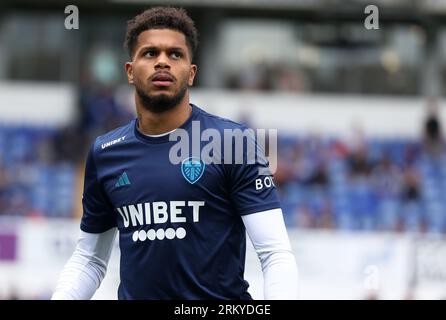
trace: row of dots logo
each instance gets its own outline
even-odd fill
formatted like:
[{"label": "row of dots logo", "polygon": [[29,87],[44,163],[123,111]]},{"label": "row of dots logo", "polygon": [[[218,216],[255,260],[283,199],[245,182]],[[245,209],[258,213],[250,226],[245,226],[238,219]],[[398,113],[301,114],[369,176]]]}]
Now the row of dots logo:
[{"label": "row of dots logo", "polygon": [[169,228],[165,230],[163,229],[153,230],[155,229],[150,229],[147,231],[143,230],[135,231],[133,234],[132,238],[134,242],[139,241],[143,241],[148,240],[152,241],[156,239],[161,240],[165,239],[165,238],[170,240],[175,238],[176,237],[179,239],[183,239],[186,235],[186,231],[184,228],[180,227],[176,229],[176,230],[172,228]]}]

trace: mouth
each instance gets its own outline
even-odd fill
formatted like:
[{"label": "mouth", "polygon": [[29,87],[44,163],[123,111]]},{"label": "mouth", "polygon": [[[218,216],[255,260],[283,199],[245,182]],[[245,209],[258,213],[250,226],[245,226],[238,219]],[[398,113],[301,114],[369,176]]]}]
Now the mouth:
[{"label": "mouth", "polygon": [[167,73],[158,73],[151,77],[151,81],[155,86],[160,87],[166,87],[171,85],[174,81],[174,77]]}]

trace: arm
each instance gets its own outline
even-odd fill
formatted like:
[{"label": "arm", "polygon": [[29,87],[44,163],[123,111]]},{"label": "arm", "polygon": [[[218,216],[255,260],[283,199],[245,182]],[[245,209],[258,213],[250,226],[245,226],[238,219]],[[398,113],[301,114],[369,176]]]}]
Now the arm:
[{"label": "arm", "polygon": [[282,214],[282,210],[279,208],[242,216],[243,221],[260,261],[264,277],[264,296],[265,300],[282,299],[290,300],[297,299],[297,289],[298,273],[295,258],[290,245]]},{"label": "arm", "polygon": [[84,188],[82,200],[83,208],[83,214],[80,225],[81,233],[75,251],[65,266],[61,274],[55,291],[51,299],[90,299],[96,291],[105,275],[108,262],[116,233],[116,221],[113,208],[98,178],[98,173],[94,153],[96,149],[96,141],[88,153],[85,170]]},{"label": "arm", "polygon": [[94,234],[81,231],[80,236],[75,251],[65,266],[60,276],[54,293],[51,300],[86,300],[91,298],[99,287],[106,273],[108,263],[111,253],[117,229],[113,228],[102,233]]}]

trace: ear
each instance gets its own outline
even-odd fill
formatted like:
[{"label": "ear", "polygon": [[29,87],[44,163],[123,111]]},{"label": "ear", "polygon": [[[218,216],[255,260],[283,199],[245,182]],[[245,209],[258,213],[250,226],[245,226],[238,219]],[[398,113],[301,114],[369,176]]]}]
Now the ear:
[{"label": "ear", "polygon": [[191,86],[193,85],[193,83],[195,76],[197,72],[197,65],[193,64],[192,64],[190,68],[189,78],[188,81],[188,85]]},{"label": "ear", "polygon": [[130,61],[125,63],[125,70],[127,75],[128,81],[129,84],[133,84],[133,62]]}]

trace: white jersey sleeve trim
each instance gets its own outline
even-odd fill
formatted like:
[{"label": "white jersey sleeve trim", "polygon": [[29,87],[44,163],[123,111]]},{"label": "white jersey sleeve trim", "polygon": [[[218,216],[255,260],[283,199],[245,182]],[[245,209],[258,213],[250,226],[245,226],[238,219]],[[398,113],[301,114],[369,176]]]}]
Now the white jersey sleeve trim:
[{"label": "white jersey sleeve trim", "polygon": [[269,300],[279,299],[288,300],[297,299],[298,295],[298,273],[296,261],[292,250],[283,218],[282,210],[279,208],[242,216],[243,222],[247,230],[248,235],[255,249],[260,261],[264,278],[264,299]]},{"label": "white jersey sleeve trim", "polygon": [[55,290],[51,298],[53,300],[87,300],[91,298],[99,287],[106,273],[108,263],[112,250],[115,237],[117,233],[117,228],[113,228],[105,232],[96,234],[80,231],[80,235],[74,252],[62,271]]}]

